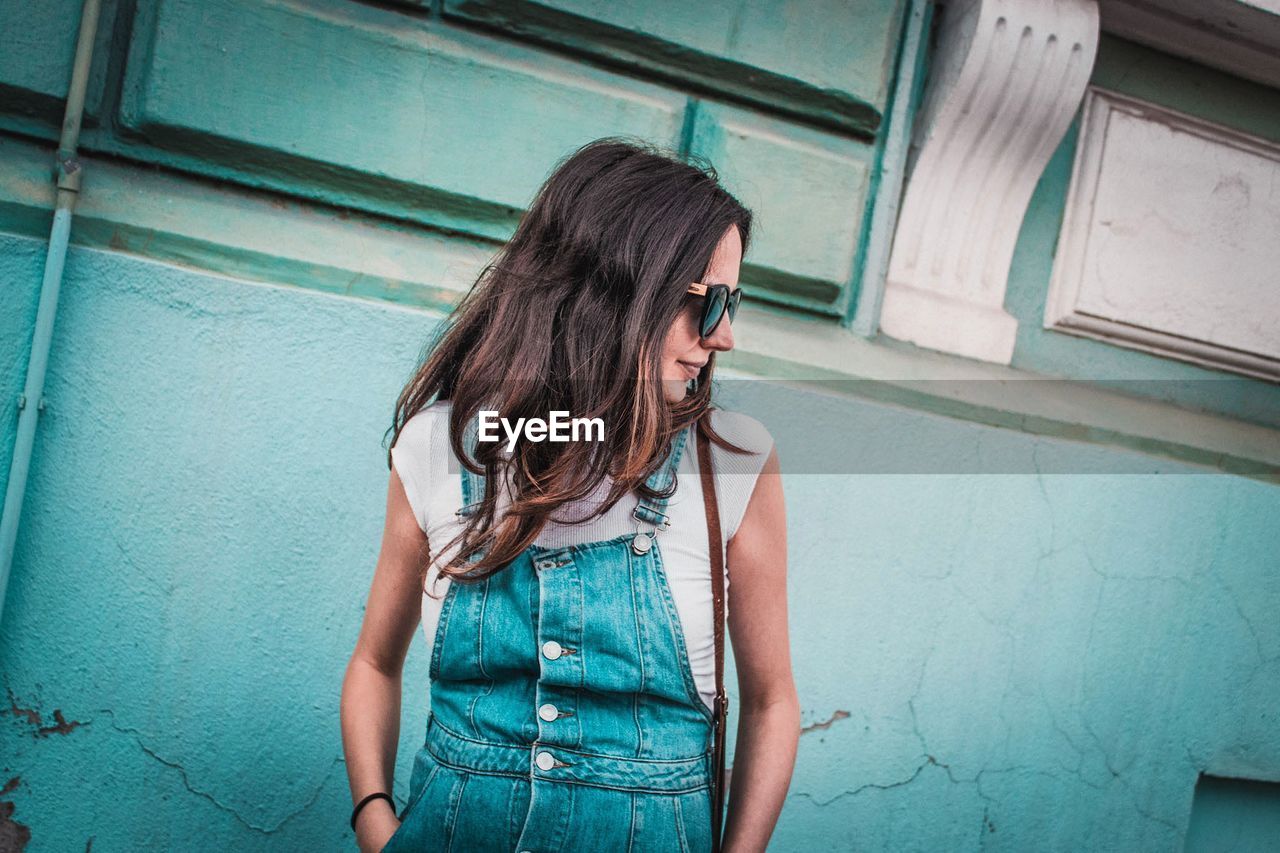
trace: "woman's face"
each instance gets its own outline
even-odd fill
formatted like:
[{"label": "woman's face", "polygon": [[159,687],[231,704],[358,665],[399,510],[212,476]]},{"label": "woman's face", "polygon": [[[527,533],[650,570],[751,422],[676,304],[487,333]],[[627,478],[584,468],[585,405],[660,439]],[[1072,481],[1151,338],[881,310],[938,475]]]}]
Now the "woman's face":
[{"label": "woman's face", "polygon": [[[682,309],[668,331],[664,344],[661,362],[664,393],[668,402],[677,402],[686,396],[688,380],[696,378],[713,351],[728,351],[734,347],[734,339],[727,311],[710,337],[704,340],[699,335],[698,325],[703,297],[689,293]],[[702,283],[707,284],[721,283],[730,285],[731,289],[737,289],[742,253],[741,237],[736,226],[729,226],[718,244]]]}]

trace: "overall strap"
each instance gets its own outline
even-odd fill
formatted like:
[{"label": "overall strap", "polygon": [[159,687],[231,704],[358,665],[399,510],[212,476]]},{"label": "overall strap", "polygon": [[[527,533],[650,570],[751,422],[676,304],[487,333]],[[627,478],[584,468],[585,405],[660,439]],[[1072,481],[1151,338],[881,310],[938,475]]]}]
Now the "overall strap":
[{"label": "overall strap", "polygon": [[[484,475],[473,472],[459,462],[461,469],[462,485],[462,506],[454,513],[462,518],[472,515],[483,500],[484,492]],[[474,451],[478,437],[478,430],[468,426],[464,432],[463,448],[471,447]]]},{"label": "overall strap", "polygon": [[725,577],[723,545],[709,438],[703,428],[705,419],[709,419],[709,414],[697,424],[697,452],[707,526],[711,568],[713,608],[715,679],[716,692],[714,701],[713,740],[712,842],[715,853],[721,850],[722,819],[724,814],[726,765],[725,750],[725,734],[728,700],[724,685],[725,635]]},{"label": "overall strap", "polygon": [[[647,486],[655,490],[665,490],[676,479],[678,466],[686,440],[688,430],[682,430],[673,437],[672,447],[664,464],[651,474],[646,481]],[[670,525],[670,518],[665,512],[668,499],[642,497],[632,513],[635,519],[654,525],[657,530],[666,530]]]}]

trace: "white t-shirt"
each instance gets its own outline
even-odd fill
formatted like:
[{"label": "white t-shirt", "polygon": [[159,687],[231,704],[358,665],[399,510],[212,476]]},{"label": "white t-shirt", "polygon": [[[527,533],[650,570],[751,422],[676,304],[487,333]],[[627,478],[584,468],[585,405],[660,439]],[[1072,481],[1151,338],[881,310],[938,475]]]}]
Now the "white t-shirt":
[{"label": "white t-shirt", "polygon": [[[663,565],[680,620],[695,682],[704,701],[710,709],[715,695],[714,646],[710,557],[696,447],[691,434],[687,439],[677,470],[678,488],[666,505],[671,527],[656,534]],[[391,450],[392,460],[415,516],[429,543],[446,544],[462,529],[455,513],[462,503],[460,466],[454,460],[448,437],[449,401],[437,401],[409,418]],[[741,413],[713,410],[711,423],[715,431],[737,446],[751,451],[743,455],[712,444],[711,448],[723,538],[726,544],[737,532],[761,469],[773,446],[773,438],[759,421]],[[552,548],[610,539],[637,531],[631,514],[639,499],[633,491],[603,515],[578,526],[549,520],[534,543]],[[422,624],[430,657],[441,607],[450,580],[437,574],[445,555],[433,551],[422,601]],[[608,492],[608,479],[587,501],[561,508],[554,516],[567,519],[580,518]],[[726,576],[726,613],[729,603],[728,580]]]}]

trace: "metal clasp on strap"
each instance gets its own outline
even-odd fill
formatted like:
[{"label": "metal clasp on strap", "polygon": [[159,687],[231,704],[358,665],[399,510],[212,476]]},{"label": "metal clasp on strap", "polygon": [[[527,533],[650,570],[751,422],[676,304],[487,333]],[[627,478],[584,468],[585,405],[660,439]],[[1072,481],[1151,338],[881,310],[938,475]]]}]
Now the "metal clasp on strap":
[{"label": "metal clasp on strap", "polygon": [[667,530],[670,526],[670,516],[640,502],[633,510],[632,515],[638,521],[642,521],[654,525],[656,530]]},{"label": "metal clasp on strap", "polygon": [[[646,553],[652,548],[657,533],[666,530],[671,526],[669,516],[641,503],[637,505],[632,514],[636,524],[636,534],[632,541],[632,551],[640,556]],[[648,531],[641,530],[642,524],[649,524],[652,529]]]}]

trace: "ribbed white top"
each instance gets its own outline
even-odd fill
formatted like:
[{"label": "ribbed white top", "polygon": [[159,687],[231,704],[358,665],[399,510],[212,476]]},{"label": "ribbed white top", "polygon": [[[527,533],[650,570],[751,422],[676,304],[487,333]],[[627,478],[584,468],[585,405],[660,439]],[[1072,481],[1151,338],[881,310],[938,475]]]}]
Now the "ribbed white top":
[{"label": "ribbed white top", "polygon": [[[703,700],[711,708],[714,695],[714,644],[710,560],[700,477],[692,434],[688,435],[677,471],[678,487],[666,506],[672,527],[657,534],[657,541],[683,630],[692,673]],[[409,418],[391,451],[392,459],[418,523],[431,543],[447,543],[461,530],[455,512],[462,504],[460,465],[453,458],[448,438],[449,401],[438,401]],[[717,410],[712,412],[712,428],[731,442],[752,452],[742,455],[712,444],[712,455],[724,542],[733,538],[744,515],[760,471],[772,448],[773,438],[758,420],[740,413]],[[632,513],[639,499],[633,492],[600,517],[579,525],[560,523],[553,516],[535,540],[537,545],[552,548],[610,539],[637,531]],[[437,569],[444,556],[434,552],[422,603],[422,624],[430,655],[448,578],[439,578]],[[557,518],[579,518],[601,503],[608,490],[608,480],[587,500],[562,508]],[[726,577],[726,609],[729,603]]]}]

